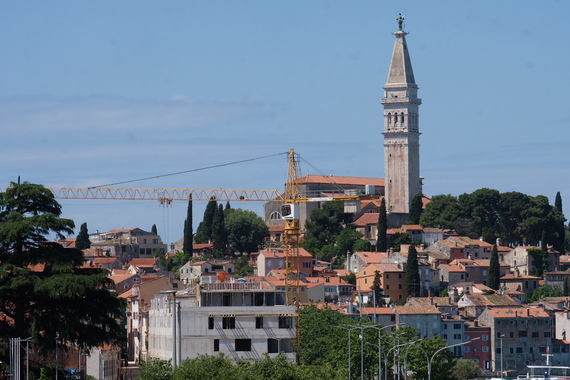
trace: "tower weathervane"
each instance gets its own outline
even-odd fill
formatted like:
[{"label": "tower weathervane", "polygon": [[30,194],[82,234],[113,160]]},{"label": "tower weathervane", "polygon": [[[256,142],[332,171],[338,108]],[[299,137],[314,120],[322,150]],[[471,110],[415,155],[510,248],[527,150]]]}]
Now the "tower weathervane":
[{"label": "tower weathervane", "polygon": [[400,32],[402,30],[403,30],[405,24],[404,23],[404,17],[400,12],[399,15],[396,20],[397,20]]}]

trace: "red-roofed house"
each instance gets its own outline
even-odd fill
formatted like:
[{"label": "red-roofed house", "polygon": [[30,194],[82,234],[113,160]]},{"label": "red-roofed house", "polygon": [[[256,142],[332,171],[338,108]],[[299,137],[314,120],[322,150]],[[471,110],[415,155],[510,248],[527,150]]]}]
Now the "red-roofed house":
[{"label": "red-roofed house", "polygon": [[375,272],[378,271],[380,276],[380,287],[383,291],[384,296],[389,298],[395,302],[406,300],[408,296],[406,291],[405,282],[405,265],[400,263],[380,263],[378,264],[371,264],[365,267],[359,272],[357,274],[356,290],[360,292],[363,297],[362,303],[367,302],[372,292],[371,290],[374,282]]},{"label": "red-roofed house", "polygon": [[[379,198],[384,195],[384,179],[376,178],[346,177],[342,176],[305,175],[297,180],[301,197],[314,197],[342,195],[348,190],[354,190],[359,194],[369,194]],[[281,212],[281,202],[273,201],[264,204],[264,220],[268,226],[283,224]],[[300,205],[300,227],[304,228],[305,222],[310,216],[313,210],[320,208],[323,202],[302,202]],[[360,202],[357,207],[360,208]]]},{"label": "red-roofed house", "polygon": [[396,316],[396,323],[405,324],[403,325],[413,327],[418,331],[420,338],[432,338],[436,335],[440,335],[441,313],[437,308],[432,305],[430,306],[426,305],[420,306],[401,306],[395,305],[394,309]]},{"label": "red-roofed house", "polygon": [[[521,373],[525,373],[528,365],[541,365],[545,362],[542,354],[546,353],[547,347],[552,343],[553,319],[543,310],[539,308],[519,308],[490,308],[484,311],[479,317],[479,323],[491,328],[491,335],[490,346],[492,354],[493,372],[499,369],[502,357],[504,369],[515,370]],[[502,336],[503,349],[501,353],[500,342]]]},{"label": "red-roofed house", "polygon": [[[263,276],[275,269],[286,269],[285,262],[286,248],[269,248],[260,251],[257,260],[257,274]],[[308,276],[312,276],[313,268],[313,256],[303,248],[299,248],[299,263],[296,263],[296,257],[291,257],[291,262],[294,268],[297,267]]]}]

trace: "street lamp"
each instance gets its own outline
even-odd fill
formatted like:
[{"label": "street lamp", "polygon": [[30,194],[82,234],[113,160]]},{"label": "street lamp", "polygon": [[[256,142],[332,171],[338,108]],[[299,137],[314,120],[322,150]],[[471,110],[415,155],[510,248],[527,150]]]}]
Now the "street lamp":
[{"label": "street lamp", "polygon": [[[480,336],[475,338],[468,341],[443,347],[436,351],[431,357],[431,359],[428,359],[428,380],[431,380],[431,374],[432,364],[435,357],[438,353],[446,349],[458,346],[460,346],[468,344],[476,340],[480,340]],[[427,358],[427,354],[424,349],[420,347],[424,352],[426,354],[426,358]]]},{"label": "street lamp", "polygon": [[378,379],[382,378],[381,377],[381,357],[382,353],[381,340],[381,331],[386,329],[388,328],[400,326],[405,325],[402,323],[398,323],[390,325],[384,326],[369,325],[362,327],[365,328],[373,328],[377,330],[378,332]]},{"label": "street lamp", "polygon": [[348,379],[351,380],[351,331],[360,327],[356,326],[352,327],[337,326],[334,326],[334,327],[343,329],[348,331]]},{"label": "street lamp", "polygon": [[[402,347],[408,345],[412,345],[423,339],[417,339],[417,340],[410,342],[406,342],[399,345],[396,345],[391,348],[387,353],[385,356],[385,362],[388,363],[388,358],[391,351],[397,348]],[[388,371],[386,369],[385,373],[385,377],[384,375],[385,380],[387,380],[387,375]],[[396,367],[395,360],[395,356],[394,358],[394,365],[392,366]]]}]

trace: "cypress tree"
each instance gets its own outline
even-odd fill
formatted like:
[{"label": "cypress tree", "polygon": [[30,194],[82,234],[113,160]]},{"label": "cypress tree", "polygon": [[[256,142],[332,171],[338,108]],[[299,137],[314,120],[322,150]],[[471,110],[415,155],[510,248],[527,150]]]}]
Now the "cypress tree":
[{"label": "cypress tree", "polygon": [[79,234],[77,235],[76,240],[76,248],[81,250],[90,248],[91,243],[89,239],[89,236],[87,227],[87,223],[83,223],[80,228]]},{"label": "cypress tree", "polygon": [[384,307],[385,305],[384,299],[383,296],[383,290],[380,285],[380,275],[379,271],[375,271],[374,273],[374,277],[373,284],[371,288],[373,292],[375,301],[375,305],[373,306],[380,307]]},{"label": "cypress tree", "polygon": [[379,218],[377,228],[377,239],[376,252],[386,252],[388,247],[387,246],[387,216],[385,198],[383,198],[381,202],[379,213]]},{"label": "cypress tree", "polygon": [[217,209],[217,202],[215,199],[211,199],[208,203],[204,212],[203,220],[199,225],[196,233],[195,238],[196,243],[208,243],[211,241],[212,231],[212,226],[214,215]]},{"label": "cypress tree", "polygon": [[191,259],[193,252],[193,224],[192,226],[193,210],[192,195],[190,194],[187,210],[187,215],[184,224],[183,249],[184,256],[185,262]]},{"label": "cypress tree", "polygon": [[561,254],[565,254],[565,222],[562,206],[562,200],[560,192],[557,192],[555,200],[555,204],[554,207],[556,211],[560,213],[561,217],[560,221],[556,222],[555,231],[554,230],[555,240],[553,243],[553,248]]},{"label": "cypress tree", "polygon": [[406,267],[406,291],[410,297],[420,297],[420,282],[419,267],[417,251],[414,244],[412,244],[409,249]]},{"label": "cypress tree", "polygon": [[423,196],[420,192],[413,197],[410,207],[410,210],[409,217],[411,224],[412,224],[416,225],[420,223],[420,219],[423,209],[423,204],[422,200]]},{"label": "cypress tree", "polygon": [[225,207],[225,211],[226,210],[232,209],[231,208],[229,201],[228,200]]},{"label": "cypress tree", "polygon": [[156,224],[153,224],[151,228],[151,233],[155,234],[153,235],[158,235]]},{"label": "cypress tree", "polygon": [[489,270],[487,278],[487,286],[495,290],[498,290],[500,286],[500,266],[498,254],[498,249],[496,244],[494,244],[492,250]]},{"label": "cypress tree", "polygon": [[214,255],[221,257],[224,255],[227,245],[227,235],[224,222],[224,209],[221,203],[216,210],[214,216],[212,226],[212,241],[213,245]]}]

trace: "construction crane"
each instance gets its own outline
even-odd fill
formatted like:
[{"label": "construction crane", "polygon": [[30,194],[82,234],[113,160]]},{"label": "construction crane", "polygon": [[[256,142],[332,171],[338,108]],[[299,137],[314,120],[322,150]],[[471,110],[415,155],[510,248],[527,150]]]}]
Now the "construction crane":
[{"label": "construction crane", "polygon": [[[352,195],[343,195],[310,197],[301,197],[299,184],[300,170],[295,152],[292,148],[288,153],[288,172],[285,193],[269,189],[205,189],[143,188],[80,187],[49,187],[55,198],[62,199],[134,200],[157,200],[162,205],[171,205],[173,201],[208,201],[212,200],[223,201],[249,201],[282,202],[281,213],[284,223],[285,266],[286,268],[285,287],[286,306],[295,306],[296,332],[295,347],[299,349],[300,325],[300,317],[299,310],[301,301],[300,292],[300,260],[299,245],[301,233],[300,220],[300,204],[307,202],[337,201],[354,202],[378,198],[377,196],[368,194]],[[1,193],[7,188],[0,188]]]}]

